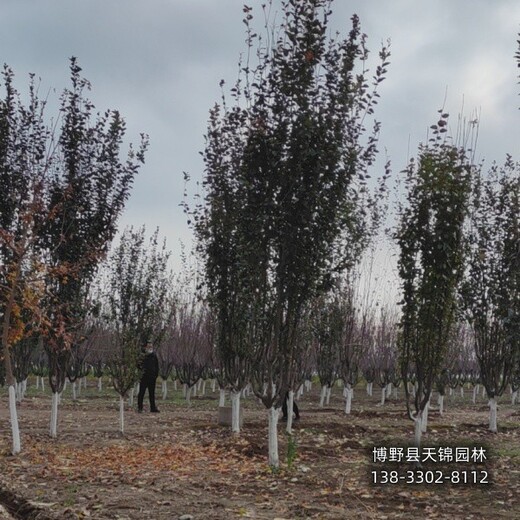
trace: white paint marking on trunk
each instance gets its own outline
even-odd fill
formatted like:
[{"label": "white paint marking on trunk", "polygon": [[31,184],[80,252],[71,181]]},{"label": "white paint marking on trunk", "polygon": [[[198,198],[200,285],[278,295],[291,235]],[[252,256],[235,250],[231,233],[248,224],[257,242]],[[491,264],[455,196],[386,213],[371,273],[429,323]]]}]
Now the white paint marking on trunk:
[{"label": "white paint marking on trunk", "polygon": [[279,413],[278,409],[271,407],[268,411],[268,461],[269,465],[273,468],[279,468],[278,440],[277,425],[278,425]]},{"label": "white paint marking on trunk", "polygon": [[14,385],[9,385],[8,389],[9,399],[10,420],[11,424],[13,445],[12,448],[12,454],[15,455],[21,451],[21,444],[19,428],[17,411],[16,404],[16,393]]}]

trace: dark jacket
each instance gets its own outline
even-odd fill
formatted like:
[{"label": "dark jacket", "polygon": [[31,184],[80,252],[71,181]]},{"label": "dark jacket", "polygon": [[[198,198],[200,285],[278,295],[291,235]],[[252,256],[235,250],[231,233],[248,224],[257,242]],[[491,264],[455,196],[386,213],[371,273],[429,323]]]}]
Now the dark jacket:
[{"label": "dark jacket", "polygon": [[142,362],[141,367],[143,371],[142,378],[144,380],[154,380],[158,378],[159,372],[159,364],[157,355],[153,352],[144,355]]}]

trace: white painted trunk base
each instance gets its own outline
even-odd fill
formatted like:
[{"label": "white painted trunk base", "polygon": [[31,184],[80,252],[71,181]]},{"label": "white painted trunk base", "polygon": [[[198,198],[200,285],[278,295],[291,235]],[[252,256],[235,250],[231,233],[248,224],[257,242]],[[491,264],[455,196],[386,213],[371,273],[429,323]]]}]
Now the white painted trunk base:
[{"label": "white painted trunk base", "polygon": [[167,386],[167,380],[162,380],[162,400],[166,400],[167,398],[168,389]]},{"label": "white painted trunk base", "polygon": [[325,399],[327,391],[327,387],[322,385],[320,397],[319,407],[322,408],[324,407]]},{"label": "white painted trunk base", "polygon": [[383,386],[381,390],[381,400],[380,405],[383,406],[384,406],[386,397],[386,386]]},{"label": "white painted trunk base", "polygon": [[327,387],[326,398],[326,405],[329,406],[331,394],[332,387]]},{"label": "white painted trunk base", "polygon": [[490,412],[489,415],[489,430],[494,433],[497,433],[497,403],[496,398],[491,398],[489,401]]},{"label": "white painted trunk base", "polygon": [[414,431],[414,442],[415,446],[419,448],[421,446],[422,426],[422,412],[419,412],[414,420],[415,421],[414,426],[415,424]]},{"label": "white painted trunk base", "polygon": [[232,416],[231,420],[232,430],[233,433],[240,433],[240,401],[241,393],[239,390],[238,392],[232,391],[230,395],[231,402],[232,408]]},{"label": "white painted trunk base", "polygon": [[345,390],[346,390],[346,394],[345,399],[346,397],[345,406],[345,414],[350,414],[351,412],[351,407],[353,391],[350,387],[350,385],[348,385]]},{"label": "white painted trunk base", "polygon": [[269,465],[273,468],[279,468],[278,438],[277,429],[278,422],[279,416],[279,412],[277,408],[271,407],[268,411],[268,461]]},{"label": "white painted trunk base", "polygon": [[225,406],[226,390],[222,388],[219,391],[219,407],[223,407]]},{"label": "white painted trunk base", "polygon": [[100,377],[98,378],[98,382],[97,389],[98,387],[98,392],[101,392],[102,390],[103,385],[102,382],[102,378]]},{"label": "white painted trunk base", "polygon": [[292,434],[293,414],[294,395],[294,391],[290,390],[288,393],[287,406],[287,418],[286,429],[287,433]]},{"label": "white painted trunk base", "polygon": [[444,397],[443,395],[439,395],[438,403],[439,409],[439,414],[442,415],[444,414]]},{"label": "white painted trunk base", "polygon": [[8,388],[9,399],[10,421],[11,422],[12,438],[13,443],[12,448],[12,454],[14,455],[18,454],[21,450],[21,444],[19,428],[17,411],[16,404],[16,393],[14,385],[10,385]]},{"label": "white painted trunk base", "polygon": [[119,405],[119,417],[120,433],[124,435],[124,425],[125,427],[124,420],[124,410],[125,400],[123,396],[120,396]]},{"label": "white painted trunk base", "polygon": [[58,410],[59,394],[54,391],[52,395],[51,408],[50,434],[52,438],[57,438],[57,430]]},{"label": "white painted trunk base", "polygon": [[430,404],[428,400],[422,414],[422,422],[421,427],[422,433],[426,433],[427,429],[428,422],[429,408]]}]

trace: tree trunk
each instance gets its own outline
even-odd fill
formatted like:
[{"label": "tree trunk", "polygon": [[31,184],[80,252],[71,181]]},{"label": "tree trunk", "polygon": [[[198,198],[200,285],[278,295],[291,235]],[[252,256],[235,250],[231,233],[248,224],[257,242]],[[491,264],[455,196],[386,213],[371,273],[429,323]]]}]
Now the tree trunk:
[{"label": "tree trunk", "polygon": [[490,410],[489,417],[489,430],[494,433],[497,433],[497,403],[496,398],[492,397],[494,398],[490,398],[489,403]]},{"label": "tree trunk", "polygon": [[185,385],[185,396],[188,406],[191,406],[191,393],[192,387]]},{"label": "tree trunk", "polygon": [[422,433],[426,433],[427,430],[428,420],[429,409],[430,401],[428,400],[422,413],[422,426],[421,424]]},{"label": "tree trunk", "polygon": [[270,467],[275,468],[279,468],[278,439],[277,428],[279,416],[279,411],[275,407],[271,407],[268,411],[268,462]]},{"label": "tree trunk", "polygon": [[444,395],[439,395],[438,403],[439,407],[439,414],[442,415],[444,414]]},{"label": "tree trunk", "polygon": [[324,407],[325,399],[327,391],[327,387],[325,384],[321,389],[320,400],[319,407],[322,408]]},{"label": "tree trunk", "polygon": [[346,389],[346,396],[345,413],[350,415],[351,411],[352,394],[353,392],[351,388],[350,385],[347,384]]},{"label": "tree trunk", "polygon": [[206,381],[205,378],[202,382],[201,395],[201,396],[205,396],[206,388]]},{"label": "tree trunk", "polygon": [[383,386],[381,390],[381,400],[380,405],[383,406],[384,406],[386,397],[386,386]]},{"label": "tree trunk", "polygon": [[167,398],[167,391],[168,393],[167,384],[167,380],[165,379],[163,380],[162,381],[162,400],[166,400]]},{"label": "tree trunk", "polygon": [[518,390],[515,390],[511,395],[511,404],[514,405],[516,404],[517,397],[518,393]]},{"label": "tree trunk", "polygon": [[232,433],[240,433],[240,400],[241,392],[233,390],[230,395],[232,408],[232,421],[231,419],[232,427]]},{"label": "tree trunk", "polygon": [[98,392],[101,392],[102,390],[102,379],[100,376],[98,379]]},{"label": "tree trunk", "polygon": [[51,438],[57,438],[57,427],[58,411],[58,407],[59,395],[57,392],[53,392],[52,396],[51,409],[50,433]]},{"label": "tree trunk", "polygon": [[287,406],[287,422],[286,429],[287,433],[292,434],[293,414],[294,395],[294,391],[290,390],[288,393]]},{"label": "tree trunk", "polygon": [[326,394],[326,405],[329,406],[331,394],[332,387],[327,387]]},{"label": "tree trunk", "polygon": [[472,403],[474,404],[476,403],[476,399],[478,392],[478,385],[475,385],[474,390],[473,388]]},{"label": "tree trunk", "polygon": [[123,436],[124,434],[124,412],[125,400],[123,396],[120,396],[119,405],[119,416],[120,432]]},{"label": "tree trunk", "polygon": [[389,398],[391,397],[392,385],[392,383],[389,383],[386,388],[387,389],[386,393],[386,397]]},{"label": "tree trunk", "polygon": [[214,393],[216,390],[216,379],[213,379],[211,385],[211,391]]},{"label": "tree trunk", "polygon": [[226,390],[224,388],[220,388],[219,393],[219,407],[224,407],[225,405]]},{"label": "tree trunk", "polygon": [[420,411],[417,415],[414,420],[415,426],[414,443],[416,447],[420,448],[421,444],[422,428],[422,411]]},{"label": "tree trunk", "polygon": [[21,264],[21,260],[19,260],[16,266],[14,279],[11,286],[7,303],[4,309],[2,328],[2,350],[4,359],[5,375],[5,380],[8,387],[9,395],[10,418],[13,440],[13,454],[19,453],[21,448],[17,410],[16,409],[16,398],[15,379],[13,374],[9,344],[9,339],[10,319],[15,300],[15,291],[17,287],[20,274]]},{"label": "tree trunk", "polygon": [[18,454],[21,450],[21,445],[19,428],[17,412],[16,403],[16,394],[14,385],[9,385],[8,389],[9,395],[9,402],[10,418],[12,433],[12,439],[13,443],[12,448],[12,454],[14,455]]},{"label": "tree trunk", "polygon": [[77,399],[76,386],[76,382],[73,382],[71,386],[72,386],[72,395],[73,401],[76,401]]}]

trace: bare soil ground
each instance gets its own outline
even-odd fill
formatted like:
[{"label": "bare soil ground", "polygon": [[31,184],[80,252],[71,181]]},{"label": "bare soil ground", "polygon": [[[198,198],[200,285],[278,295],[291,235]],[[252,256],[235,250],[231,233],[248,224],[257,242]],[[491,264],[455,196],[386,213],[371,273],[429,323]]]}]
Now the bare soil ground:
[{"label": "bare soil ground", "polygon": [[[483,467],[491,474],[489,485],[421,484],[409,485],[405,483],[378,485],[371,484],[371,470],[387,468],[372,464],[372,447],[377,446],[406,446],[413,433],[413,424],[407,417],[403,400],[390,398],[382,408],[379,404],[379,391],[369,398],[361,386],[356,389],[351,415],[345,415],[341,388],[334,388],[329,406],[320,409],[317,385],[300,402],[302,418],[294,427],[295,460],[287,460],[288,446],[283,422],[279,427],[281,469],[275,473],[267,466],[267,413],[253,396],[242,401],[245,415],[243,431],[238,437],[217,423],[218,392],[192,399],[191,408],[183,401],[180,391],[173,393],[171,381],[168,401],[158,401],[161,414],[139,413],[129,408],[126,413],[126,435],[118,434],[118,401],[114,392],[108,390],[98,393],[94,379],[74,403],[69,386],[64,393],[59,413],[59,435],[57,440],[49,438],[50,395],[35,389],[31,379],[27,397],[19,407],[23,452],[15,458],[9,454],[11,442],[6,391],[0,399],[0,502],[14,518],[67,519],[175,519],[188,514],[195,520],[244,518],[271,519],[425,518],[520,519],[520,406],[510,406],[507,395],[499,403],[499,434],[493,435],[487,431],[487,406],[483,397],[472,405],[470,393],[447,398],[446,413],[441,417],[436,409],[431,410],[428,431],[422,439],[425,446],[450,446],[485,445],[489,459]],[[449,471],[460,468],[455,463],[442,467],[425,465],[425,469]],[[398,469],[404,473],[412,467],[404,465]],[[0,518],[10,518],[0,508]]]}]

